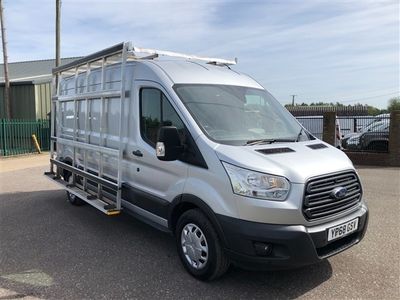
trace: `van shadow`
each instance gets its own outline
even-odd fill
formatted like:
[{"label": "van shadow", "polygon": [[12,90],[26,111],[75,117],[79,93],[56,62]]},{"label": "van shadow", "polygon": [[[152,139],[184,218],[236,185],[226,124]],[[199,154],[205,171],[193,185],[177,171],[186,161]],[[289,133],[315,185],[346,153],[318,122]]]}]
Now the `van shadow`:
[{"label": "van shadow", "polygon": [[255,272],[242,270],[234,267],[218,282],[216,284],[224,286],[235,286],[235,288],[243,293],[244,290],[248,291],[250,298],[257,298],[290,299],[297,298],[318,286],[332,277],[332,268],[330,263],[326,260],[318,264],[291,270]]},{"label": "van shadow", "polygon": [[177,255],[174,240],[170,235],[159,231],[137,220],[128,214],[122,214],[117,217],[108,217],[90,206],[75,207],[67,203],[64,190],[15,193],[0,194],[0,235],[1,239],[0,266],[0,287],[15,292],[16,294],[47,298],[113,298],[117,299],[136,298],[230,298],[238,299],[271,298],[295,298],[301,296],[329,279],[332,275],[332,268],[329,261],[295,270],[267,272],[251,272],[232,267],[225,276],[216,281],[205,283],[196,280],[185,272]]}]

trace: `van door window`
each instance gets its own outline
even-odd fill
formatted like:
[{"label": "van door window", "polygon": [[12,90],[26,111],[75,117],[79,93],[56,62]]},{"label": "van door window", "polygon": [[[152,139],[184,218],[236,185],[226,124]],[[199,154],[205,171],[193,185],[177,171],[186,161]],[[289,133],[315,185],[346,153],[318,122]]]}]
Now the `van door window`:
[{"label": "van door window", "polygon": [[149,144],[154,147],[156,143],[158,131],[161,126],[175,126],[180,133],[182,141],[183,142],[185,127],[178,115],[165,96],[160,90],[153,88],[142,88],[140,92],[140,118],[141,122],[140,127],[142,138]]}]

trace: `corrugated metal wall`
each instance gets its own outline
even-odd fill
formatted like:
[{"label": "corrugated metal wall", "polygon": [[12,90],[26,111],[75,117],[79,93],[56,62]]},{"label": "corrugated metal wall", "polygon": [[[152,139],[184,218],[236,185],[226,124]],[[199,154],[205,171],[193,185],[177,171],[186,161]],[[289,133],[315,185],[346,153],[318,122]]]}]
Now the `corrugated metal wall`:
[{"label": "corrugated metal wall", "polygon": [[46,119],[47,115],[50,111],[51,88],[51,84],[49,83],[42,83],[40,84],[35,84],[35,97],[36,115],[36,119]]},{"label": "corrugated metal wall", "polygon": [[[20,119],[36,119],[35,112],[35,105],[34,84],[19,84],[17,85],[11,85],[10,91],[11,97],[11,103],[12,117]],[[2,110],[2,117],[5,117],[4,112],[4,85],[0,89],[0,99]]]},{"label": "corrugated metal wall", "polygon": [[[23,84],[11,85],[12,117],[18,119],[29,119],[33,120],[38,119],[47,119],[47,114],[50,110],[50,101],[51,91],[50,93],[51,83],[41,83],[39,84],[27,83]],[[0,118],[5,118],[4,99],[4,86],[0,86]]]},{"label": "corrugated metal wall", "polygon": [[4,114],[5,109],[4,104],[5,106],[4,99],[4,86],[0,86],[0,119],[5,117],[5,112]]}]

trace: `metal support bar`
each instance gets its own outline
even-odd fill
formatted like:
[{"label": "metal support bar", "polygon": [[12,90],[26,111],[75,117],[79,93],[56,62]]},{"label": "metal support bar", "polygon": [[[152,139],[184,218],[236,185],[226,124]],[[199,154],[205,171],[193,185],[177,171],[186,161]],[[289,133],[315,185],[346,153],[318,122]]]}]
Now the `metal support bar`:
[{"label": "metal support bar", "polygon": [[53,73],[59,73],[67,70],[72,68],[76,66],[81,66],[94,61],[99,60],[104,57],[113,55],[119,53],[123,50],[126,43],[122,42],[123,43],[120,43],[100,51],[96,52],[92,54],[82,58],[56,68],[53,68]]},{"label": "metal support bar", "polygon": [[[103,95],[100,99],[101,103],[100,114],[100,138],[99,145],[104,147],[103,132],[105,125],[104,118],[105,120],[105,102],[107,98],[106,99]],[[101,61],[101,85],[100,90],[104,92],[105,84],[105,65],[106,61],[104,57],[103,57]],[[104,168],[103,167],[103,163],[104,156],[103,158],[103,153],[100,152],[99,165],[99,177],[103,177]],[[101,185],[98,185],[98,195],[99,199],[102,199],[103,190]]]},{"label": "metal support bar", "polygon": [[[76,137],[77,121],[77,114],[76,116],[77,110],[76,99],[73,99],[74,111],[74,121],[73,136],[73,140],[76,141]],[[74,80],[74,84],[75,94],[79,93],[78,92],[78,81],[79,67],[76,67],[75,70]],[[76,147],[73,147],[73,153],[72,166],[76,166]],[[73,180],[72,184],[75,184],[76,182],[76,178],[74,172],[72,175],[72,180]]]},{"label": "metal support bar", "polygon": [[53,159],[49,160],[58,167],[65,170],[69,171],[74,174],[81,176],[104,186],[111,189],[117,190],[119,189],[118,184],[97,176],[85,171],[62,162],[57,160],[51,160]]},{"label": "metal support bar", "polygon": [[[89,144],[89,119],[90,114],[89,113],[90,105],[89,98],[85,97],[85,111],[86,115],[85,120],[85,144]],[[89,81],[90,69],[90,65],[88,62],[86,65],[85,83],[86,87],[85,93],[88,94],[89,90]],[[88,155],[87,154],[88,149],[85,149],[83,155],[84,169],[85,173],[87,170],[87,164],[88,166],[87,159]],[[87,182],[86,178],[83,178],[83,189],[86,190],[87,188]]]},{"label": "metal support bar", "polygon": [[122,51],[121,62],[121,83],[120,87],[121,91],[120,108],[119,131],[119,151],[117,171],[118,171],[117,178],[118,188],[116,200],[116,206],[119,211],[121,208],[121,199],[122,177],[122,168],[123,152],[124,146],[122,142],[123,138],[123,126],[125,118],[124,119],[125,88],[126,62],[127,58],[127,54],[129,50],[129,44],[125,44]]},{"label": "metal support bar", "polygon": [[[123,53],[126,49],[133,59],[151,59],[151,55],[155,58],[159,56],[166,56],[173,57],[196,60],[203,61],[210,64],[221,65],[233,65],[237,64],[237,57],[233,60],[209,57],[205,57],[169,51],[153,49],[137,47],[132,46],[131,42],[123,42],[110,47],[64,65],[58,67],[53,69],[53,74],[61,73],[70,69],[74,67],[79,67],[91,62],[100,60],[104,57],[108,57],[116,54]],[[142,58],[136,55],[136,53],[141,53],[150,54],[150,56],[146,56]]]},{"label": "metal support bar", "polygon": [[75,147],[85,150],[89,150],[94,151],[113,156],[117,157],[119,154],[119,150],[118,150],[111,148],[99,146],[71,140],[62,138],[52,137],[57,143],[63,144],[68,146]]},{"label": "metal support bar", "polygon": [[75,195],[84,201],[107,215],[117,215],[121,212],[115,209],[115,205],[109,203],[105,201],[98,199],[93,195],[89,193],[84,191],[76,186],[67,184],[57,176],[50,172],[46,172],[44,175],[66,189],[70,193]]},{"label": "metal support bar", "polygon": [[121,91],[119,90],[110,90],[106,91],[92,92],[81,93],[73,95],[65,96],[56,96],[51,99],[54,100],[61,102],[65,101],[80,100],[91,99],[104,97],[107,98],[112,98],[121,97]]},{"label": "metal support bar", "polygon": [[[134,55],[135,58],[135,52],[138,53],[143,53],[160,56],[164,56],[181,58],[197,60],[201,61],[205,61],[206,63],[220,65],[233,65],[237,64],[237,57],[233,60],[221,59],[219,58],[205,57],[194,55],[185,54],[181,53],[161,50],[144,48],[137,47],[133,46],[131,51],[130,53]],[[146,60],[150,57],[145,57]]]},{"label": "metal support bar", "polygon": [[[54,124],[56,119],[55,116],[56,111],[55,110],[56,103],[52,100],[50,103],[50,136],[54,136],[56,135],[55,128],[55,124]],[[57,93],[57,87],[58,81],[57,76],[53,75],[52,80],[52,88],[51,92],[53,98]],[[50,140],[50,159],[55,159],[54,150],[55,152],[54,142],[53,140]],[[53,165],[51,162],[50,167],[50,172],[54,172]]]}]

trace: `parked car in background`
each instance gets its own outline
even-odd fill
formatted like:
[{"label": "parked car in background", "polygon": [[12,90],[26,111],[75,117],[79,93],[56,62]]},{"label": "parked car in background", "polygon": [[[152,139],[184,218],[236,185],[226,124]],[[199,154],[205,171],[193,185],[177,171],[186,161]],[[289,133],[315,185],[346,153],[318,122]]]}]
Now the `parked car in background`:
[{"label": "parked car in background", "polygon": [[388,113],[384,113],[386,114],[382,114],[375,116],[374,120],[369,124],[366,126],[369,126],[375,124],[379,122],[384,122],[388,123],[390,120],[390,114]]},{"label": "parked car in background", "polygon": [[370,122],[365,126],[360,129],[357,130],[357,132],[351,132],[346,134],[342,136],[342,147],[346,149],[350,148],[354,149],[354,145],[358,144],[359,137],[365,133],[369,132],[382,131],[384,126],[390,124],[390,114],[386,113],[387,114],[382,114],[378,115]]},{"label": "parked car in background", "polygon": [[383,123],[381,122],[377,122],[373,121],[366,126],[359,132],[352,132],[347,134],[342,137],[342,145],[345,149],[349,139],[353,138],[352,140],[354,141],[356,137],[359,137],[362,133],[366,132],[373,131],[374,128],[378,127]]},{"label": "parked car in background", "polygon": [[366,127],[364,131],[360,133],[356,133],[352,135],[347,138],[342,139],[342,144],[343,148],[350,150],[365,150],[384,151],[388,151],[389,133],[389,129],[390,123],[388,118],[386,120],[375,122]]}]

